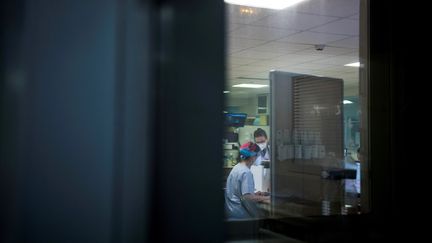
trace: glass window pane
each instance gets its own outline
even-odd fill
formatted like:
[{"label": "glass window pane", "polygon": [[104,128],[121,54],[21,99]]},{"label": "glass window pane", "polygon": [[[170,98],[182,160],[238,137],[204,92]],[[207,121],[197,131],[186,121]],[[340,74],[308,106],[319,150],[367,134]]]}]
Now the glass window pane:
[{"label": "glass window pane", "polygon": [[[265,1],[263,6],[246,6],[248,1],[243,1],[244,5],[226,4],[227,76],[225,94],[226,100],[225,117],[235,114],[247,114],[243,124],[225,127],[224,150],[224,181],[226,214],[228,220],[262,218],[299,217],[358,214],[365,213],[361,206],[368,203],[366,194],[362,194],[361,185],[368,185],[362,174],[368,170],[360,164],[366,157],[360,154],[366,128],[361,126],[363,121],[361,109],[364,96],[359,97],[360,77],[360,40],[366,39],[360,33],[360,22],[366,20],[360,10],[360,0],[317,0],[313,1],[301,1],[289,7],[277,9],[267,4],[273,1]],[[258,152],[243,144],[248,142],[256,144]]]}]

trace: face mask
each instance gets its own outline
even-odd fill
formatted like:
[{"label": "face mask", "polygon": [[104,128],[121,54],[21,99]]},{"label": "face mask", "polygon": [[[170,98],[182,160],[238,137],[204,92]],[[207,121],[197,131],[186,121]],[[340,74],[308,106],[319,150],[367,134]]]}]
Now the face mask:
[{"label": "face mask", "polygon": [[262,143],[258,143],[257,145],[261,148],[259,149],[264,150],[266,148],[267,144],[266,142]]}]

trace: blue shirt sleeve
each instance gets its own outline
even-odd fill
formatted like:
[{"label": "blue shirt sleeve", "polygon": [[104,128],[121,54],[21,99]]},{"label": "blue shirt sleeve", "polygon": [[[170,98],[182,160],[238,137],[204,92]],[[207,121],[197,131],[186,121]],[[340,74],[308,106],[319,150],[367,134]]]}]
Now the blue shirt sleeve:
[{"label": "blue shirt sleeve", "polygon": [[242,195],[249,194],[254,194],[254,187],[255,189],[254,183],[253,176],[251,172],[250,171],[245,173],[244,173],[242,177],[241,186],[241,191]]}]

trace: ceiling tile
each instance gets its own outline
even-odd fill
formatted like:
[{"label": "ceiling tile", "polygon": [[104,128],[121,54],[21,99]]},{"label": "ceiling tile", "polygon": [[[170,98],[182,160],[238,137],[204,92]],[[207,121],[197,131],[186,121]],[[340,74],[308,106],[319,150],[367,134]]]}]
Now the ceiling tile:
[{"label": "ceiling tile", "polygon": [[288,42],[306,44],[325,44],[339,40],[345,39],[350,36],[343,35],[339,35],[322,33],[315,32],[306,31],[288,36],[277,41],[284,42]]},{"label": "ceiling tile", "polygon": [[[261,91],[257,90],[232,88],[231,85],[235,83],[254,82],[261,83],[268,82],[269,71],[273,69],[284,71],[344,79],[344,90],[354,94],[358,91],[358,80],[359,68],[344,67],[343,65],[359,60],[358,52],[359,44],[359,0],[324,0],[314,1],[310,0],[298,4],[290,8],[280,11],[253,8],[255,13],[250,15],[240,14],[240,6],[226,4],[227,22],[227,84],[233,92],[229,95],[242,93],[246,97],[251,97]],[[325,44],[324,50],[318,52],[313,45]],[[238,77],[252,78],[250,80],[238,79]]]},{"label": "ceiling tile", "polygon": [[332,65],[337,65],[342,66],[349,63],[356,62],[359,60],[357,59],[356,59],[351,56],[335,56],[335,57],[314,61],[311,62],[314,63],[320,63]]},{"label": "ceiling tile", "polygon": [[295,54],[308,55],[319,55],[325,57],[330,57],[335,55],[339,55],[352,54],[354,49],[346,48],[339,48],[328,46],[324,46],[324,49],[322,50],[316,50],[316,48],[315,47],[300,51],[295,53]]},{"label": "ceiling tile", "polygon": [[335,21],[316,28],[311,29],[311,31],[326,33],[335,34],[345,35],[358,36],[359,34],[359,22],[355,20],[349,19],[343,19],[341,20]]},{"label": "ceiling tile", "polygon": [[268,72],[271,70],[265,66],[259,66],[251,64],[249,65],[244,65],[236,68],[236,70],[245,71],[253,72],[255,73],[264,72]]},{"label": "ceiling tile", "polygon": [[269,41],[279,39],[283,37],[285,37],[293,33],[295,33],[296,32],[292,30],[288,30],[273,28],[265,27],[249,26],[245,26],[239,28],[232,32],[230,32],[230,36],[232,37],[239,38],[245,38],[252,39]]},{"label": "ceiling tile", "polygon": [[248,24],[255,21],[259,20],[275,12],[276,10],[263,9],[257,8],[249,8],[247,9],[251,9],[255,12],[251,14],[245,14],[241,11],[243,7],[238,5],[226,4],[226,10],[227,22],[231,23],[242,24]]},{"label": "ceiling tile", "polygon": [[255,25],[271,27],[287,29],[300,30],[305,30],[319,26],[328,23],[332,21],[337,20],[337,18],[333,17],[313,15],[307,14],[303,14],[295,12],[282,12],[274,15],[268,16],[251,24]]},{"label": "ceiling tile", "polygon": [[277,57],[282,55],[284,54],[272,52],[266,52],[256,51],[249,49],[243,51],[237,52],[231,55],[231,56],[236,57],[245,58],[264,59],[268,59]]},{"label": "ceiling tile", "polygon": [[341,40],[336,41],[329,43],[329,45],[337,47],[342,47],[355,48],[359,48],[359,37],[351,37],[353,38],[349,38]]},{"label": "ceiling tile", "polygon": [[288,43],[284,42],[276,42],[272,41],[274,42],[269,42],[258,46],[253,48],[253,50],[258,51],[262,51],[280,53],[284,54],[288,53],[292,53],[298,51],[304,50],[312,47],[311,45],[297,44]]},{"label": "ceiling tile", "polygon": [[226,28],[227,26],[226,31],[229,32],[233,31],[245,25],[241,24],[237,24],[228,22],[226,26]]},{"label": "ceiling tile", "polygon": [[329,65],[318,63],[306,63],[302,64],[295,65],[292,67],[304,68],[302,69],[317,70],[328,70],[334,67],[334,65]]},{"label": "ceiling tile", "polygon": [[280,61],[285,61],[288,63],[295,63],[300,64],[300,63],[312,61],[322,59],[318,56],[314,55],[307,55],[289,54],[285,54],[287,55],[280,56],[273,59],[271,60]]},{"label": "ceiling tile", "polygon": [[359,0],[322,0],[318,1],[306,1],[303,3],[298,5],[295,9],[296,11],[313,14],[329,16],[342,17],[346,17],[351,16],[359,12],[360,4]]},{"label": "ceiling tile", "polygon": [[253,47],[264,43],[267,41],[249,39],[243,38],[239,38],[229,37],[227,42],[228,48],[241,48],[243,49]]},{"label": "ceiling tile", "polygon": [[244,58],[231,57],[228,59],[228,63],[231,64],[238,64],[243,65],[248,64],[259,61],[258,59]]},{"label": "ceiling tile", "polygon": [[254,72],[253,77],[258,78],[265,79],[269,79],[269,76],[270,70],[267,70],[267,71],[255,73]]}]

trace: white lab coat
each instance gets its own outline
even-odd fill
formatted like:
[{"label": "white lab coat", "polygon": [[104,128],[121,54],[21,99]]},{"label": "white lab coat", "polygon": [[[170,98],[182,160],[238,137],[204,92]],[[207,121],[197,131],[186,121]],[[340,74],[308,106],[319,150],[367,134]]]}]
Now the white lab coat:
[{"label": "white lab coat", "polygon": [[254,164],[255,165],[261,165],[263,160],[270,160],[271,156],[270,158],[270,148],[268,144],[265,149],[259,152],[258,151],[258,155],[256,160]]}]

